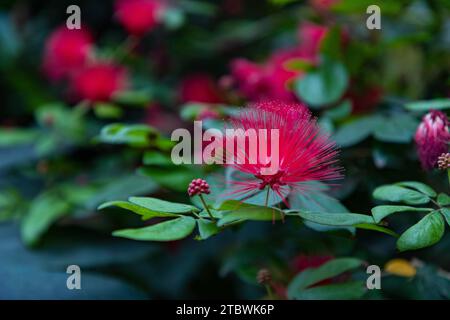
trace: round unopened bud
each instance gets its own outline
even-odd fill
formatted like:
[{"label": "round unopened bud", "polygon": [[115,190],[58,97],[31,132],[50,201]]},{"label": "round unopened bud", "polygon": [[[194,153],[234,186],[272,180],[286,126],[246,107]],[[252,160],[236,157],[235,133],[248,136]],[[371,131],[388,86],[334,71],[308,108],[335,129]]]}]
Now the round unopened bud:
[{"label": "round unopened bud", "polygon": [[260,269],[257,274],[257,282],[262,285],[269,284],[271,281],[271,275],[269,270],[265,268],[261,269]]},{"label": "round unopened bud", "polygon": [[199,178],[197,179],[192,180],[188,187],[188,194],[190,197],[201,194],[208,194],[210,193],[210,189],[209,184],[204,180]]},{"label": "round unopened bud", "polygon": [[450,153],[442,153],[438,158],[437,165],[438,163],[438,168],[442,170],[446,170],[450,168]]}]

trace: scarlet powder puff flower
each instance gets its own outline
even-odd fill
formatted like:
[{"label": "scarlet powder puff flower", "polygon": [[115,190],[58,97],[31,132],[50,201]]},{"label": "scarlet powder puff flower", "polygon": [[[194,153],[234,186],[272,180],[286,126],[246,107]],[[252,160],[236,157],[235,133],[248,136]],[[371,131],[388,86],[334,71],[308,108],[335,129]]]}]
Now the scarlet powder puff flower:
[{"label": "scarlet powder puff flower", "polygon": [[440,111],[433,110],[424,116],[421,123],[418,127],[415,136],[415,140],[420,161],[424,170],[431,170],[436,164],[440,155],[448,151],[448,144],[450,141],[450,135],[448,127],[449,123],[446,114]]},{"label": "scarlet powder puff flower", "polygon": [[165,7],[163,1],[159,0],[117,0],[115,4],[115,13],[118,20],[129,33],[136,36],[141,36],[153,29],[161,20],[162,13]]},{"label": "scarlet powder puff flower", "polygon": [[75,94],[79,99],[86,100],[93,102],[106,101],[110,100],[113,94],[126,88],[127,82],[126,70],[122,67],[108,62],[99,62],[87,66],[79,71],[71,80],[71,87]]},{"label": "scarlet powder puff flower", "polygon": [[90,33],[86,28],[69,30],[65,26],[61,26],[54,31],[46,41],[44,50],[43,61],[43,70],[46,76],[52,80],[59,80],[69,75],[79,68],[83,66],[87,60],[92,48],[93,41]]},{"label": "scarlet powder puff flower", "polygon": [[[257,154],[256,161],[234,161],[228,164],[232,168],[238,171],[238,175],[230,182],[231,194],[249,197],[268,187],[278,199],[282,200],[286,203],[285,199],[290,192],[301,192],[312,191],[312,182],[321,181],[327,182],[341,177],[341,169],[337,165],[337,152],[335,143],[331,141],[327,135],[321,131],[316,121],[305,106],[301,104],[277,102],[261,102],[253,105],[244,110],[237,117],[230,120],[230,124],[233,129],[253,130],[267,129],[267,134],[257,138],[258,144],[265,143],[270,151],[273,144],[278,144],[278,157],[277,172],[262,174],[267,168],[272,155]],[[234,158],[240,157],[246,159],[252,158],[250,146],[247,142],[243,148],[241,143],[233,151]],[[278,129],[278,141],[272,141],[271,129]]]},{"label": "scarlet powder puff flower", "polygon": [[217,86],[212,77],[207,74],[197,73],[186,76],[182,81],[179,90],[180,101],[184,103],[189,102],[217,103],[223,102],[220,92]]}]

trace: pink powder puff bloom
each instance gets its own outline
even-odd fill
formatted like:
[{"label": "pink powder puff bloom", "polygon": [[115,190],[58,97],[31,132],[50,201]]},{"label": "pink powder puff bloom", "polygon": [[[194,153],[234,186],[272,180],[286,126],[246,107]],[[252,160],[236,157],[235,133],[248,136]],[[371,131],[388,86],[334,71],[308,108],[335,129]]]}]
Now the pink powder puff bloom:
[{"label": "pink powder puff bloom", "polygon": [[64,78],[83,66],[87,61],[93,46],[92,36],[86,28],[70,30],[64,25],[53,31],[46,41],[44,50],[42,66],[45,75],[50,79],[55,81]]},{"label": "pink powder puff bloom", "polygon": [[[303,104],[276,102],[261,102],[250,106],[242,111],[237,117],[230,120],[230,127],[234,129],[253,130],[267,129],[267,135],[258,139],[258,145],[265,142],[269,151],[274,143],[278,144],[279,152],[278,171],[267,174],[262,174],[267,168],[272,155],[258,154],[256,163],[252,164],[249,160],[241,164],[236,161],[226,164],[240,173],[230,183],[231,190],[230,194],[242,196],[246,198],[251,197],[267,187],[271,189],[276,198],[284,201],[290,192],[297,192],[304,193],[313,189],[312,182],[321,181],[325,182],[341,178],[341,168],[337,167],[337,152],[335,144],[325,133],[321,132],[319,127],[307,108]],[[234,148],[234,158],[236,159],[240,156],[247,160],[251,158],[248,138],[244,149]],[[271,141],[272,137],[270,133],[271,129],[279,129],[279,141]],[[227,136],[225,139],[235,139]]]},{"label": "pink powder puff bloom", "polygon": [[165,8],[164,2],[160,0],[117,0],[115,4],[115,14],[117,19],[124,28],[131,34],[137,36],[142,36],[156,27],[160,23],[162,14]]},{"label": "pink powder puff bloom", "polygon": [[92,102],[109,101],[114,93],[124,90],[127,86],[127,77],[126,70],[121,66],[108,62],[97,62],[97,63],[89,65],[77,72],[71,80],[71,88],[76,97],[81,100],[87,100]]},{"label": "pink powder puff bloom", "polygon": [[432,110],[423,117],[421,122],[416,131],[415,138],[419,159],[424,170],[431,170],[436,164],[440,155],[444,153],[448,152],[448,145],[450,141],[450,135],[448,126],[449,124],[446,114],[440,111]]}]

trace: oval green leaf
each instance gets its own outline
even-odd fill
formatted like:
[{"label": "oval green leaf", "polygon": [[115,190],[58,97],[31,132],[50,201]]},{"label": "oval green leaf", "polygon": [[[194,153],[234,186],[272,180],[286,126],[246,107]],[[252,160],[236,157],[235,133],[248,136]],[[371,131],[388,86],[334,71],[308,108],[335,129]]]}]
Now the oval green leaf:
[{"label": "oval green leaf", "polygon": [[181,239],[186,237],[192,233],[195,227],[196,223],[195,219],[191,217],[185,216],[181,216],[175,219],[163,222],[153,225],[142,228],[132,229],[126,229],[120,230],[113,232],[113,236],[143,241],[172,241]]},{"label": "oval green leaf", "polygon": [[218,221],[217,226],[223,226],[233,222],[250,220],[255,221],[269,221],[280,220],[284,214],[280,209],[258,206],[251,205],[247,205],[234,211],[224,212],[222,218]]},{"label": "oval green leaf", "polygon": [[149,197],[130,197],[129,202],[145,208],[155,212],[177,213],[181,213],[198,212],[199,209],[191,205],[184,204],[171,202]]},{"label": "oval green leaf", "polygon": [[155,217],[178,217],[179,215],[171,213],[154,211],[132,203],[124,201],[110,201],[112,202],[107,202],[103,204],[98,207],[99,210],[110,207],[117,207],[125,209],[141,215],[143,220],[146,220]]},{"label": "oval green leaf", "polygon": [[411,211],[422,212],[426,212],[433,211],[433,209],[429,208],[419,208],[408,206],[383,205],[379,206],[373,207],[371,211],[373,216],[376,223],[378,223],[383,219],[388,216],[394,213],[401,212]]},{"label": "oval green leaf", "polygon": [[393,202],[403,202],[407,204],[419,205],[420,204],[425,204],[429,202],[430,198],[426,195],[420,192],[406,188],[396,185],[387,185],[376,188],[373,193],[373,196],[375,199]]},{"label": "oval green leaf", "polygon": [[295,88],[297,93],[302,100],[313,107],[319,107],[336,102],[343,94],[347,88],[348,84],[348,75],[346,69],[341,63],[324,58],[322,63],[318,69],[309,73],[295,83]]},{"label": "oval green leaf", "polygon": [[436,192],[429,186],[423,183],[415,181],[402,181],[404,182],[399,182],[395,184],[404,187],[416,189],[418,191],[431,197],[436,197]]},{"label": "oval green leaf", "polygon": [[320,224],[334,226],[353,226],[359,224],[374,224],[375,222],[371,216],[367,215],[352,213],[323,213],[317,212],[299,211],[298,215],[304,219],[310,221]]},{"label": "oval green leaf", "polygon": [[401,251],[414,250],[430,246],[438,242],[441,238],[443,236],[445,227],[444,222],[442,215],[437,211],[433,211],[435,212],[430,213],[423,218],[417,223],[405,231],[400,237],[397,242],[397,248]]}]

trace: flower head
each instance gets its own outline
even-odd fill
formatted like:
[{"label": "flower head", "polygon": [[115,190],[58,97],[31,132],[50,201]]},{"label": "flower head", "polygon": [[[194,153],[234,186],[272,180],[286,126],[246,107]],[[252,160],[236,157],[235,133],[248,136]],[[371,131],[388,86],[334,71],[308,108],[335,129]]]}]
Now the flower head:
[{"label": "flower head", "polygon": [[420,161],[424,170],[431,170],[436,165],[439,156],[443,153],[448,152],[448,144],[450,141],[450,135],[448,126],[449,124],[446,114],[440,111],[432,110],[423,117],[422,121],[418,127],[415,136],[415,140]]},{"label": "flower head", "polygon": [[69,30],[65,25],[54,30],[46,41],[45,45],[42,65],[45,75],[52,80],[59,80],[69,75],[85,64],[92,49],[93,43],[92,37],[86,28]]},{"label": "flower head", "polygon": [[[233,161],[227,164],[241,174],[230,181],[232,193],[249,197],[266,187],[270,188],[278,199],[284,200],[290,192],[305,192],[312,188],[312,182],[334,180],[341,177],[341,169],[335,166],[337,161],[337,151],[335,145],[326,134],[322,132],[306,107],[301,104],[277,102],[262,102],[248,107],[235,118],[230,121],[231,127],[237,131],[249,132],[253,130],[268,133],[257,136],[257,144],[246,143],[243,147],[240,143],[236,148],[232,148],[233,157],[237,159],[243,159],[247,161]],[[230,152],[228,145],[228,140],[236,138],[235,134],[232,138],[227,136],[227,152]],[[272,152],[261,152],[262,145]],[[249,142],[249,136],[245,135],[245,141]]]},{"label": "flower head", "polygon": [[115,13],[118,20],[129,33],[137,36],[141,36],[153,29],[161,20],[161,13],[164,9],[165,6],[161,0],[117,0],[115,4]]},{"label": "flower head", "polygon": [[82,69],[72,78],[71,82],[72,89],[78,98],[96,102],[99,101],[108,101],[115,92],[125,89],[127,82],[126,70],[122,67],[108,62],[100,62],[90,65],[89,65]]},{"label": "flower head", "polygon": [[189,184],[188,191],[188,195],[191,197],[202,194],[208,194],[210,193],[210,189],[209,185],[204,179],[198,178],[198,179],[191,180],[193,181]]}]

